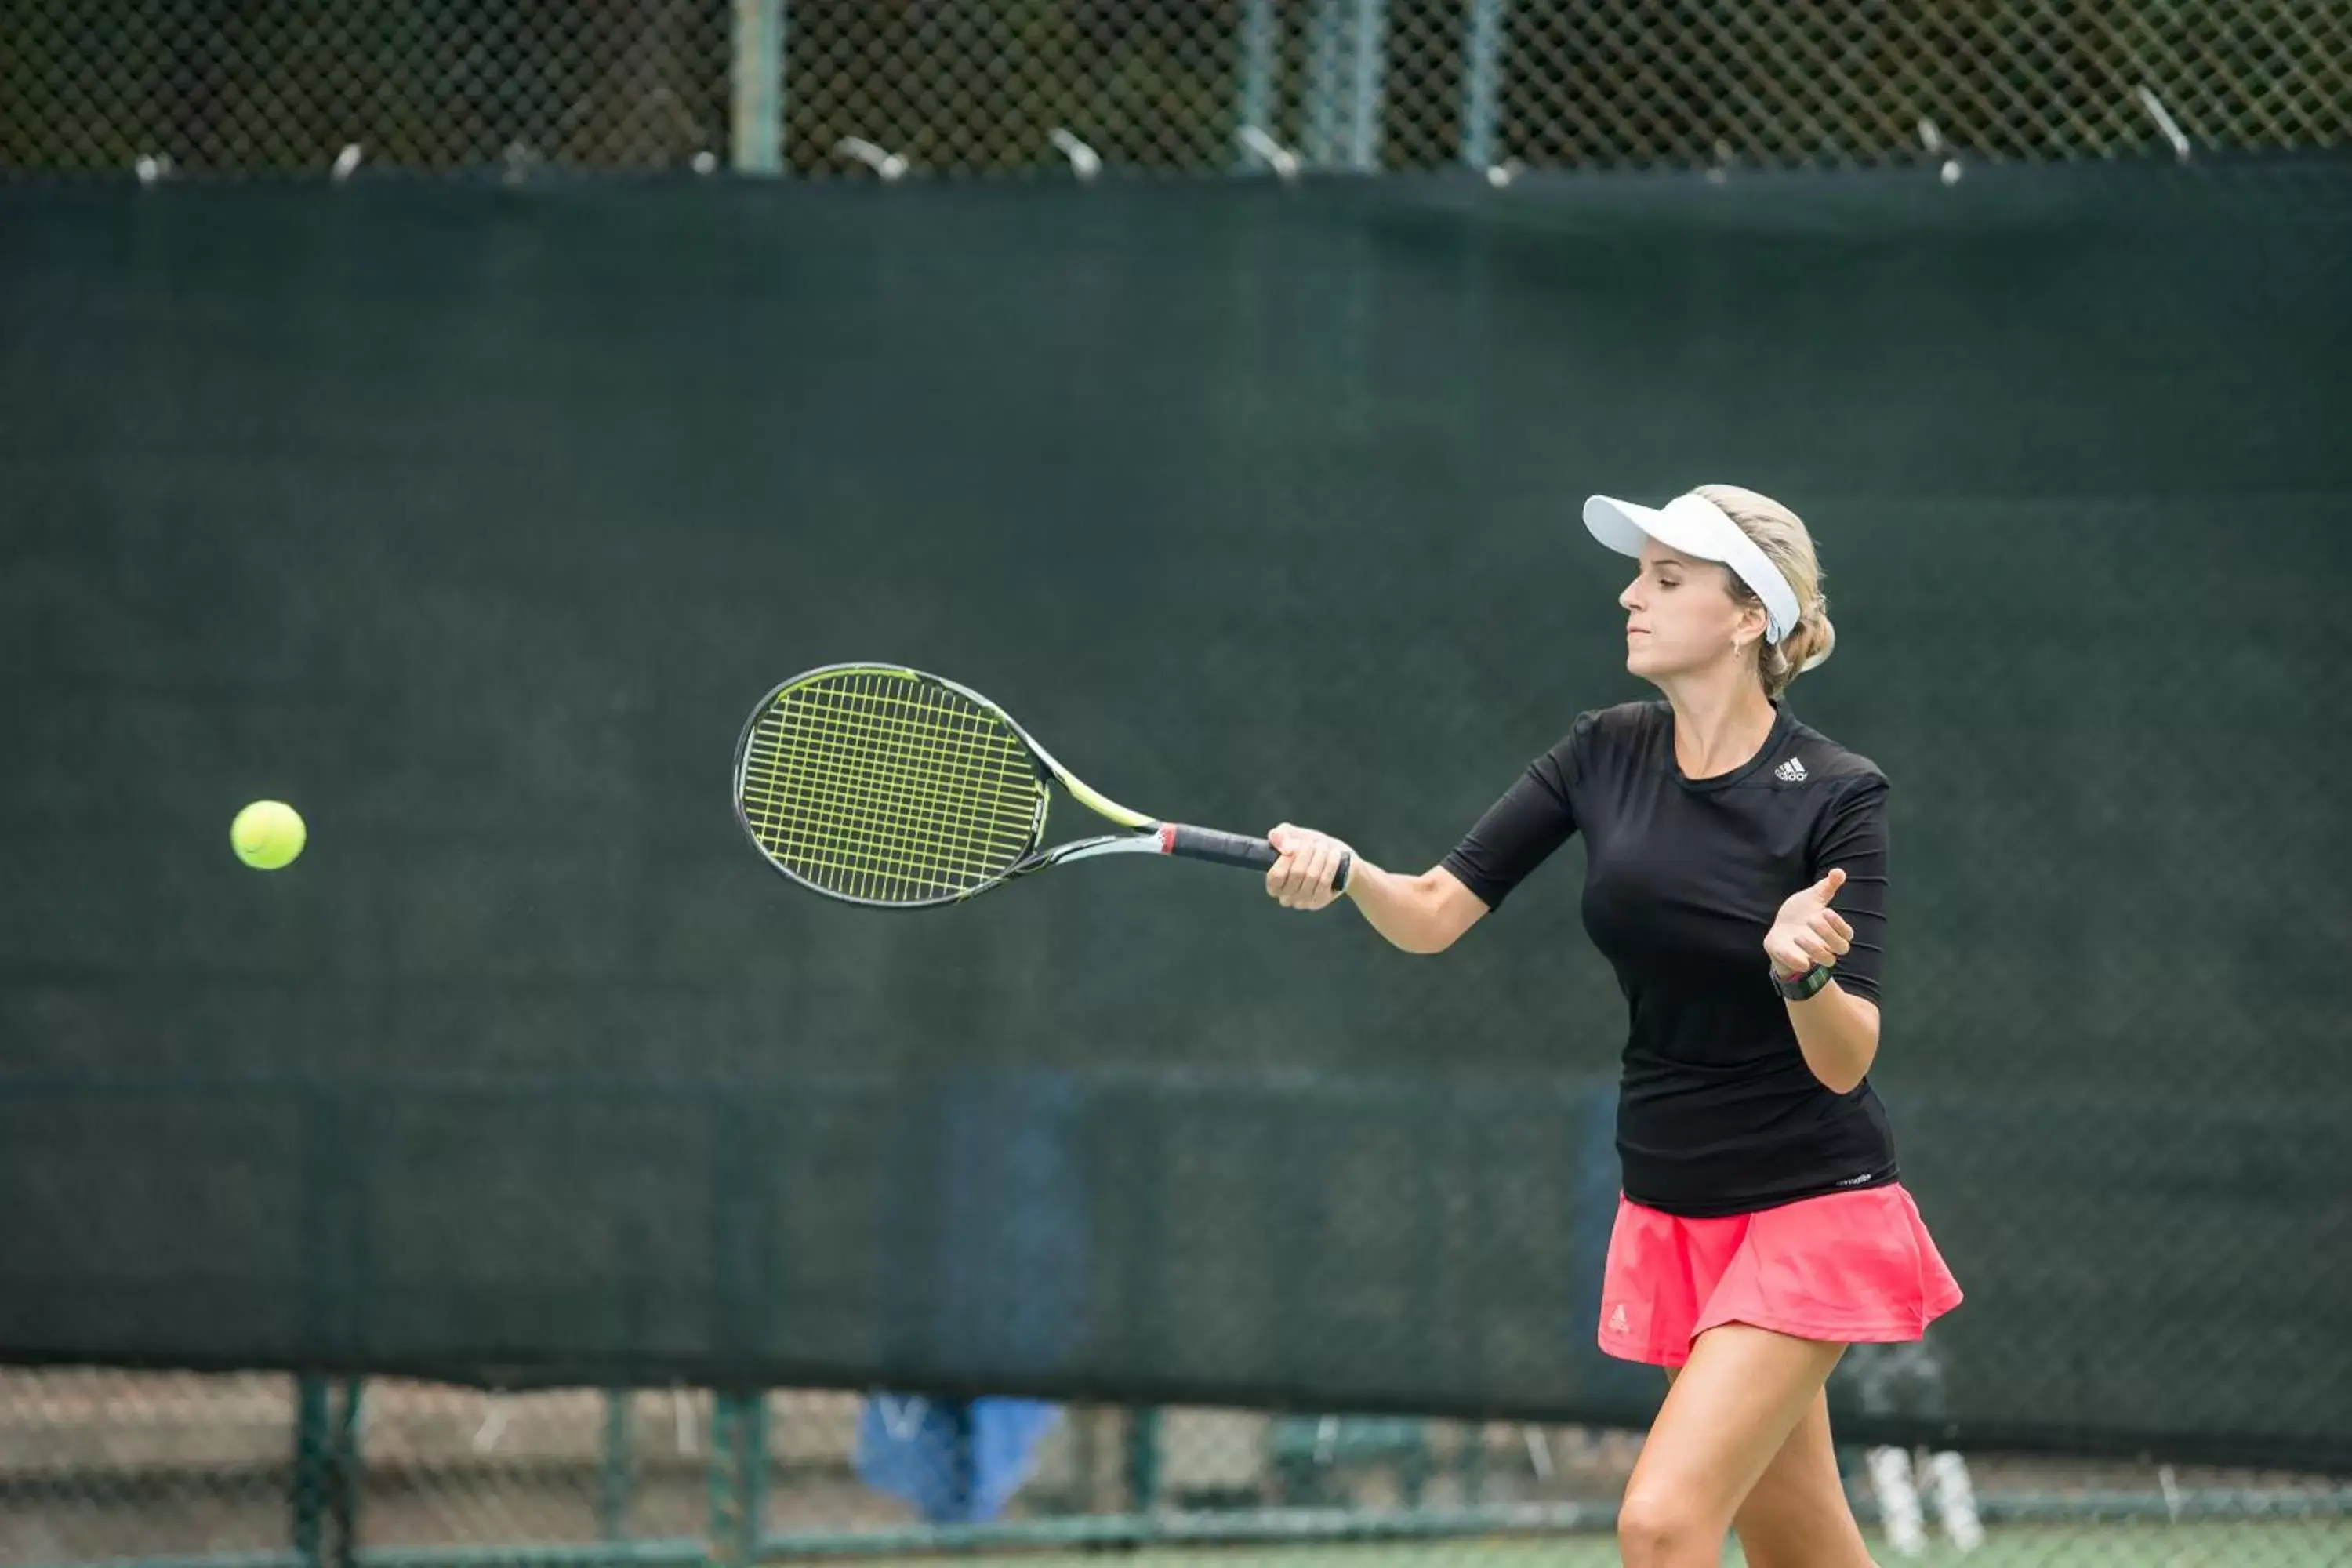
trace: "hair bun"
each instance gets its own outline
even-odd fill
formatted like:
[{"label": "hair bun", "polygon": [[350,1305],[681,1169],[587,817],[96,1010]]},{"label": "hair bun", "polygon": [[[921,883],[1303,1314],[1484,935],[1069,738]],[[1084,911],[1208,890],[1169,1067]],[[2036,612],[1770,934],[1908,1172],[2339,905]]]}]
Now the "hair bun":
[{"label": "hair bun", "polygon": [[1836,639],[1833,625],[1823,613],[1807,623],[1801,623],[1800,632],[1811,631],[1819,644],[1818,648],[1810,652],[1798,667],[1798,672],[1809,671],[1826,662],[1833,650]]}]

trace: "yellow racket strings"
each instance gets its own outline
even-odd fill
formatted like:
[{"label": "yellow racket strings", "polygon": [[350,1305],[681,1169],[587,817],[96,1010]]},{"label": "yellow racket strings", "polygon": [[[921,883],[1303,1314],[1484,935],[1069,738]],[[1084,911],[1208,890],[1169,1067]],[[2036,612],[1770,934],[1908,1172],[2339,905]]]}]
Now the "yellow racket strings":
[{"label": "yellow racket strings", "polygon": [[921,902],[970,891],[1008,870],[1034,844],[1042,788],[1024,747],[1008,723],[959,693],[905,671],[875,668],[831,672],[782,692],[754,727],[742,777],[744,816],[761,847],[795,876],[827,892],[871,902]]}]

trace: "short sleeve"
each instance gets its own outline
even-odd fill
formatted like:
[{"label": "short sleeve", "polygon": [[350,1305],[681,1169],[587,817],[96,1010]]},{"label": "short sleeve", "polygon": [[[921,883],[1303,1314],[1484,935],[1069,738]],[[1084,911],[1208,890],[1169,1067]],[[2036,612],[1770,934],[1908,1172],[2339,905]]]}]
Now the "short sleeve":
[{"label": "short sleeve", "polygon": [[1834,868],[1843,868],[1846,879],[1832,905],[1854,931],[1851,951],[1839,959],[1833,973],[1840,988],[1875,1003],[1879,1000],[1887,926],[1888,875],[1887,780],[1874,773],[1859,777],[1841,792],[1826,812],[1818,831],[1809,876],[1817,880]]},{"label": "short sleeve", "polygon": [[1574,732],[1531,763],[1520,778],[1486,811],[1441,864],[1491,910],[1499,908],[1505,898],[1576,830],[1570,791],[1577,772]]}]

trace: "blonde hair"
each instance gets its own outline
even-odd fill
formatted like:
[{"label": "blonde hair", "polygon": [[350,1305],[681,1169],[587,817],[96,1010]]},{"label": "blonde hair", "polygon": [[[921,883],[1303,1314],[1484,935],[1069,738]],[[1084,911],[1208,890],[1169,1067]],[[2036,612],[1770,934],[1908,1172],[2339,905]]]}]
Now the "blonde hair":
[{"label": "blonde hair", "polygon": [[[1696,487],[1693,493],[1719,508],[1763,552],[1795,594],[1801,613],[1797,626],[1777,646],[1759,646],[1758,668],[1767,696],[1778,699],[1798,674],[1828,659],[1836,639],[1822,588],[1824,578],[1810,532],[1795,513],[1771,498],[1737,486],[1710,484]],[[1761,605],[1754,592],[1727,567],[1726,574],[1734,600],[1742,605]]]}]

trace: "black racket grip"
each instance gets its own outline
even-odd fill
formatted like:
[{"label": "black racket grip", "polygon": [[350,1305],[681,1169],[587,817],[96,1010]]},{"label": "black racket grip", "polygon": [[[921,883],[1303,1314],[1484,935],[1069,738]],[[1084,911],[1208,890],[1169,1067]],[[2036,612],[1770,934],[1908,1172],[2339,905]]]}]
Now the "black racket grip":
[{"label": "black racket grip", "polygon": [[[1161,830],[1163,849],[1171,855],[1236,867],[1264,870],[1271,868],[1279,859],[1279,853],[1266,839],[1184,825],[1165,825]],[[1333,879],[1334,892],[1345,892],[1352,865],[1352,857],[1344,851]]]}]

